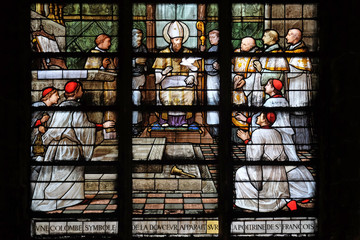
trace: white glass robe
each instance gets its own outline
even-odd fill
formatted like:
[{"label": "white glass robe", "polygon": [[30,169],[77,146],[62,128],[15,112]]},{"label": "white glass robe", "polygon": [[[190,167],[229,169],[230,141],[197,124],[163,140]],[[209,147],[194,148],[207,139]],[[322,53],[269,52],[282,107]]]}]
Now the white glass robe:
[{"label": "white glass robe", "polygon": [[[65,161],[76,161],[83,160],[87,161],[91,160],[94,148],[96,131],[95,124],[89,121],[85,112],[79,111],[58,111],[53,114],[53,118],[46,133],[43,136],[43,144],[48,147],[45,154],[44,162]],[[84,166],[42,166],[38,178],[40,182],[36,183],[32,199],[31,209],[35,211],[50,211],[78,204],[84,199]],[[58,106],[79,106],[79,103],[74,101],[64,101]]]},{"label": "white glass robe", "polygon": [[[219,71],[214,68],[213,65],[217,60],[216,58],[210,58],[205,60],[205,69],[207,78],[206,79],[206,85],[207,93],[206,91],[207,100],[207,104],[210,105],[219,105],[220,95],[219,91],[220,87],[220,78]],[[219,113],[216,111],[207,111],[207,115],[206,122],[211,125],[219,124]],[[218,52],[218,45],[214,45],[209,48],[208,52]]]},{"label": "white glass robe", "polygon": [[[45,112],[49,115],[49,121],[48,119],[47,124],[48,126],[51,120],[52,120],[52,116],[53,112],[51,111],[34,111],[32,114],[31,125],[32,129],[31,136],[31,154],[32,160],[39,161],[43,161],[43,157],[41,156],[35,156],[33,152],[34,148],[33,144],[34,146],[37,137],[40,133],[38,127],[35,127],[36,122],[42,118]],[[31,181],[36,181],[38,177],[41,167],[39,166],[32,166],[31,169]],[[47,106],[44,102],[40,101],[32,104],[32,107],[47,107]],[[31,182],[31,191],[33,192],[35,186],[34,182]]]},{"label": "white glass robe", "polygon": [[[133,76],[132,79],[132,90],[133,88],[132,95],[132,100],[134,105],[136,106],[140,106],[141,104],[141,91],[139,90],[138,89],[145,84],[145,75],[142,75],[138,76]],[[133,111],[132,114],[132,123],[135,124],[136,124],[142,121],[142,117],[141,113],[138,112],[140,111]]]},{"label": "white glass robe", "polygon": [[[289,183],[290,191],[291,198],[296,200],[300,199],[311,198],[315,195],[315,182],[313,177],[309,170],[304,166],[286,166]],[[284,146],[284,149],[289,161],[301,161],[297,155],[295,146],[292,137],[295,134],[291,126],[290,121],[289,112],[285,111],[276,111],[276,120],[272,126],[274,128],[280,132]],[[263,106],[268,108],[281,107],[289,107],[289,103],[285,98],[281,97],[269,97],[265,102]],[[258,125],[256,125],[256,119],[260,114],[259,112],[252,117],[251,129],[254,131]]]},{"label": "white glass robe", "polygon": [[[286,171],[284,166],[243,166],[237,170],[235,178],[236,201],[235,202],[236,206],[245,209],[261,212],[268,212],[275,211],[284,207],[289,197],[289,189],[287,179]],[[251,140],[246,147],[246,161],[284,161],[287,159],[279,132],[274,129],[267,129],[259,128],[253,132]]]},{"label": "white glass robe", "polygon": [[[311,93],[312,86],[311,79],[311,75],[310,73],[312,69],[311,61],[309,57],[303,56],[292,56],[287,59],[289,63],[290,71],[288,74],[289,86],[289,90],[288,94],[289,104],[292,107],[305,107],[309,105]],[[307,47],[302,41],[297,44],[289,46],[288,50],[286,52],[291,54],[298,53],[307,53],[308,51]]]},{"label": "white glass robe", "polygon": [[[311,78],[311,73],[312,67],[310,58],[305,56],[292,56],[288,58],[290,68],[290,72],[288,73],[289,89],[288,93],[289,105],[292,107],[304,107],[309,106],[311,99],[311,91],[312,87]],[[295,133],[294,140],[297,144],[296,148],[300,150],[309,150],[310,148],[309,143],[311,143],[311,132],[308,126],[310,121],[309,118],[304,111],[297,111],[292,113],[290,117],[291,122],[294,127]],[[290,46],[286,52],[291,54],[298,53],[307,53],[308,51],[307,46],[302,42]]]},{"label": "white glass robe", "polygon": [[[273,54],[273,56],[269,55],[270,56],[266,56],[260,57],[259,61],[260,61],[262,67],[261,74],[261,83],[264,87],[267,84],[268,80],[273,79],[277,79],[281,81],[284,85],[284,87],[282,90],[283,95],[288,88],[287,83],[287,72],[289,71],[289,67],[288,62],[286,58],[281,56],[276,56],[279,52],[279,55],[283,53],[282,49],[280,48],[279,44],[273,44],[275,45],[268,46],[264,51],[265,54]],[[268,96],[268,95],[264,96],[267,100]]]}]

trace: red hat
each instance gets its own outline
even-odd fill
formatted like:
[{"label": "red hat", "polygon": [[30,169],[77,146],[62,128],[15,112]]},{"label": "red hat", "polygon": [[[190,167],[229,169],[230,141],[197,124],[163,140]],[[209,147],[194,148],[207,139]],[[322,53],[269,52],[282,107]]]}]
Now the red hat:
[{"label": "red hat", "polygon": [[275,113],[271,112],[270,112],[266,114],[266,119],[268,120],[270,124],[272,124],[276,121],[276,117]]},{"label": "red hat", "polygon": [[42,97],[44,97],[50,92],[54,90],[54,88],[50,87],[46,88],[45,88],[42,93]]},{"label": "red hat", "polygon": [[274,79],[272,83],[273,83],[274,88],[278,90],[278,91],[282,91],[281,90],[283,86],[283,84],[280,80]]},{"label": "red hat", "polygon": [[65,92],[67,93],[71,93],[75,91],[79,84],[80,83],[73,81],[69,81],[71,82],[66,83],[65,88]]}]

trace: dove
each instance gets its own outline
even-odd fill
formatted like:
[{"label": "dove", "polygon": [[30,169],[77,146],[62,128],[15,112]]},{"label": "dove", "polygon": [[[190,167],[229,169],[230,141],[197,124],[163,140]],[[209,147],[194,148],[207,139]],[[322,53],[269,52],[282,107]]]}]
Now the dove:
[{"label": "dove", "polygon": [[186,58],[182,58],[182,60],[180,64],[181,65],[188,67],[191,71],[197,71],[198,69],[197,67],[193,65],[194,62],[198,60],[201,60],[201,58],[197,57],[190,57]]}]

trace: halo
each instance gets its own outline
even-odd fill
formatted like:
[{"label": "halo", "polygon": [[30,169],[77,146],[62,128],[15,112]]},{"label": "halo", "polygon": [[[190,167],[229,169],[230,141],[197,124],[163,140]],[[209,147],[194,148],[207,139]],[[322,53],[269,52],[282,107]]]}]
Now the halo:
[{"label": "halo", "polygon": [[[184,31],[184,35],[182,43],[184,43],[188,40],[189,36],[189,33],[190,31],[188,26],[182,22],[179,21],[180,25],[182,26]],[[166,42],[168,43],[172,42],[170,40],[169,34],[168,36],[168,31],[169,27],[172,22],[170,22],[166,24],[163,30],[163,36]]]}]

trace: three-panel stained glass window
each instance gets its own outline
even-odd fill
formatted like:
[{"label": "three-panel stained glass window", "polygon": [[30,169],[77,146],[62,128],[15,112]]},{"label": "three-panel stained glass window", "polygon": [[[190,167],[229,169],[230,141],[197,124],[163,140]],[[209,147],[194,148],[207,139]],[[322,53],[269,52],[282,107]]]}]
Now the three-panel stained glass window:
[{"label": "three-panel stained glass window", "polygon": [[[31,73],[31,145],[30,149],[31,173],[30,187],[32,220],[31,225],[33,239],[51,238],[55,239],[99,236],[103,238],[140,237],[200,237],[211,238],[252,236],[257,237],[312,237],[317,235],[316,189],[318,145],[312,107],[317,96],[319,59],[317,55],[318,49],[317,2],[276,3],[210,2],[181,3],[131,2],[120,3],[111,1],[104,3],[32,3],[30,11],[30,42],[32,50]],[[126,217],[131,223],[131,230],[123,229],[130,225],[123,222]],[[132,171],[125,177],[124,170]],[[125,15],[130,17],[124,23]]]}]

